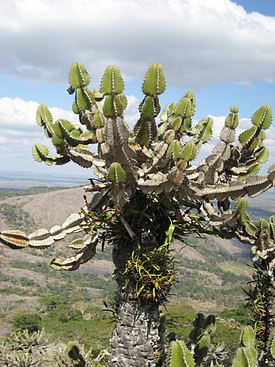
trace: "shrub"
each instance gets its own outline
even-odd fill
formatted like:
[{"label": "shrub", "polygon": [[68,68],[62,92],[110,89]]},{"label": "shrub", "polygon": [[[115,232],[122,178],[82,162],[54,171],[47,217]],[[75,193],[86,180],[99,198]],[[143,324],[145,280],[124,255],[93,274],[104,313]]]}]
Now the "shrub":
[{"label": "shrub", "polygon": [[41,318],[38,314],[32,313],[22,313],[18,315],[13,319],[12,326],[14,331],[19,331],[28,330],[29,333],[37,332],[37,331],[41,330]]},{"label": "shrub", "polygon": [[53,295],[49,296],[46,296],[39,299],[39,302],[46,307],[46,309],[48,312],[53,310],[57,308],[57,306],[66,304],[68,302],[67,298],[59,295]]},{"label": "shrub", "polygon": [[54,311],[50,314],[50,317],[53,319],[59,320],[60,322],[65,323],[71,321],[79,321],[83,319],[82,314],[80,310],[79,309],[71,308],[70,306],[66,305],[58,305]]}]

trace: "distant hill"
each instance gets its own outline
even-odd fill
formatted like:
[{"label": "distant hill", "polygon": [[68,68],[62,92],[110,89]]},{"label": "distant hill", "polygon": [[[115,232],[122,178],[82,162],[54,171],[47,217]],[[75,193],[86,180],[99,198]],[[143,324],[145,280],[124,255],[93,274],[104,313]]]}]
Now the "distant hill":
[{"label": "distant hill", "polygon": [[[45,251],[40,250],[28,249],[17,251],[0,246],[0,290],[2,294],[0,298],[0,313],[6,306],[33,308],[39,297],[51,294],[62,294],[69,298],[71,294],[78,295],[79,300],[85,302],[101,303],[103,299],[111,300],[116,285],[112,279],[113,265],[111,259],[111,247],[107,248],[103,254],[99,248],[96,258],[83,266],[77,272],[58,272],[51,269],[49,265],[52,258],[56,256],[60,257],[64,256],[64,250],[58,243],[54,248],[50,248]],[[175,256],[178,280],[172,291],[171,302],[191,305],[195,310],[208,312],[238,306],[244,298],[241,288],[251,277],[251,271],[247,265],[250,261],[250,247],[236,241],[224,240],[207,236],[202,238],[191,237],[182,242],[175,242],[173,255]],[[0,230],[15,228],[27,231],[32,231],[38,228],[49,228],[56,224],[61,224],[69,214],[79,210],[85,203],[83,198],[84,192],[83,187],[52,189],[44,187],[20,192],[8,191],[0,191]],[[251,201],[252,214],[256,216],[262,213],[274,214],[274,190],[259,199]]]},{"label": "distant hill", "polygon": [[61,172],[57,174],[54,170],[49,173],[42,172],[38,174],[38,172],[5,170],[0,170],[0,190],[24,190],[32,187],[43,186],[51,187],[70,186],[78,186],[87,184],[87,180],[91,174],[88,170],[83,170],[83,174],[81,175],[74,172],[70,174],[66,174]]},{"label": "distant hill", "polygon": [[[60,189],[56,188],[44,193],[45,189],[44,186],[39,194],[39,188],[35,188],[36,194],[28,194],[35,189],[21,191],[22,193],[13,191],[10,197],[8,191],[2,192],[2,200],[0,190],[0,214],[1,216],[0,229],[11,227],[24,229],[35,229],[39,227],[48,228],[52,227],[53,225],[60,224],[73,212],[78,212],[85,204],[83,197],[85,193],[83,187],[65,188]],[[22,219],[20,222],[20,215],[21,214]]]},{"label": "distant hill", "polygon": [[261,218],[267,218],[271,216],[271,215],[275,215],[275,192],[274,187],[266,192],[254,198],[249,198],[248,201],[248,210],[250,214],[254,219]]},{"label": "distant hill", "polygon": [[[50,340],[79,340],[99,350],[109,345],[109,339],[112,328],[112,315],[103,305],[104,300],[110,309],[114,303],[115,282],[112,278],[114,267],[112,261],[112,246],[107,247],[103,253],[99,247],[96,258],[82,266],[76,272],[54,271],[50,266],[51,259],[55,257],[63,258],[71,255],[65,245],[57,242],[54,247],[43,250],[34,249],[14,250],[0,245],[0,339],[8,335],[11,329],[11,323],[15,316],[23,312],[35,312],[42,316],[43,324]],[[235,308],[245,300],[241,289],[251,277],[250,265],[250,248],[236,241],[222,240],[211,236],[197,237],[191,236],[182,242],[174,241],[172,254],[175,259],[175,267],[178,272],[177,283],[173,286],[169,300],[162,309],[167,319],[166,330],[186,335],[192,328],[192,321],[196,312],[213,313],[219,316],[219,311]],[[24,190],[0,190],[0,230],[15,228],[29,232],[42,227],[49,229],[56,224],[62,224],[68,215],[85,205],[83,195],[89,196],[82,187],[30,187]],[[72,307],[82,311],[83,319],[77,323],[73,320],[65,324],[58,319],[58,314],[53,318],[46,313],[40,301],[52,295],[64,297]],[[252,206],[257,214],[261,210],[272,210],[272,196],[267,196],[264,202],[251,201]],[[229,333],[227,328],[225,337],[230,336],[233,344],[238,342],[240,326],[231,320],[224,323],[232,325]]]}]

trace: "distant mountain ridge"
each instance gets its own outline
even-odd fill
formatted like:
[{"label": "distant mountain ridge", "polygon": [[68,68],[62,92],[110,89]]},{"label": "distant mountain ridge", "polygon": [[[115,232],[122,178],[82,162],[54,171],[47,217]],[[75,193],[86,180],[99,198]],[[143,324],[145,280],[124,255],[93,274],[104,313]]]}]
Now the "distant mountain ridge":
[{"label": "distant mountain ridge", "polygon": [[[19,192],[17,196],[10,197],[0,200],[0,214],[1,212],[1,206],[8,205],[27,214],[33,224],[27,226],[27,229],[34,229],[42,227],[48,229],[57,224],[62,224],[69,215],[74,212],[78,212],[81,208],[85,206],[85,202],[83,196],[85,193],[83,187],[76,187],[72,188],[69,188],[31,195],[21,196]],[[2,212],[2,220],[0,223],[0,229],[3,229],[10,225]],[[22,223],[20,227],[24,230],[24,224]],[[18,227],[17,223],[16,225],[12,225],[12,227]]]},{"label": "distant mountain ridge", "polygon": [[[247,265],[250,261],[250,247],[236,241],[222,240],[215,237],[209,237],[197,238],[192,236],[183,243],[177,241],[174,245],[174,252],[177,268],[179,272],[178,281],[175,287],[178,300],[185,299],[194,306],[202,307],[206,304],[213,309],[233,306],[239,303],[243,297],[239,290],[245,281],[249,280],[250,272]],[[13,196],[0,199],[0,230],[15,228],[24,230],[28,233],[39,228],[50,228],[55,225],[60,224],[73,212],[77,212],[86,204],[83,197],[85,193],[83,187],[75,187],[28,195],[21,195],[17,193]],[[19,269],[27,269],[38,273],[42,270],[48,272],[50,261],[57,253],[59,257],[69,256],[67,249],[64,256],[64,249],[58,242],[55,247],[44,251],[26,249],[22,252],[7,249],[0,246],[1,262],[0,274],[5,278],[0,285],[0,289],[7,289],[9,282],[4,281],[8,275],[12,278],[16,275],[15,281],[20,283],[20,273],[25,278],[35,278],[33,274],[22,270],[22,274]],[[111,247],[102,254],[98,248],[98,254],[95,259],[81,267],[74,275],[70,274],[71,283],[78,274],[96,274],[101,261],[104,261],[104,267],[109,275],[106,285],[101,279],[102,271],[98,273],[99,278],[93,278],[108,293],[108,287],[115,288],[114,282],[110,282],[113,268],[111,260]],[[51,271],[49,281],[54,284],[56,283],[55,277],[61,274]],[[12,267],[16,266],[16,271],[7,270],[6,266]],[[273,205],[272,200],[268,196],[269,208]],[[40,267],[35,265],[38,261],[45,265]],[[91,280],[90,289],[98,288],[93,285]],[[38,284],[36,294],[40,292]],[[62,280],[65,281],[67,272]],[[268,208],[267,203],[263,208]]]},{"label": "distant mountain ridge", "polygon": [[25,189],[36,186],[75,186],[84,185],[88,183],[88,179],[92,174],[89,170],[83,171],[82,175],[72,173],[70,174],[61,173],[57,174],[53,172],[54,173],[40,173],[24,171],[19,172],[10,170],[2,170],[0,173],[0,190],[16,190]]},{"label": "distant mountain ridge", "polygon": [[[93,176],[93,173],[87,169],[83,173],[82,175],[69,174],[43,173],[39,174],[32,172],[17,172],[9,170],[1,171],[0,174],[0,192],[10,190],[18,191],[34,187],[44,186],[53,187],[69,187],[84,186],[89,184],[89,178]],[[252,199],[248,198],[248,209],[251,215],[257,218],[262,217],[266,218],[275,214],[275,189],[271,189],[261,195]]]}]

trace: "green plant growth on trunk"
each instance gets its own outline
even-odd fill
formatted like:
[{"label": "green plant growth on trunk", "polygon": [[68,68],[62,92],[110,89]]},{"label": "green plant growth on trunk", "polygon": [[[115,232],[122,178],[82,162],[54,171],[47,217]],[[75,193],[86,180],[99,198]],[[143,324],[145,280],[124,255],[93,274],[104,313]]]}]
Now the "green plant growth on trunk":
[{"label": "green plant growth on trunk", "polygon": [[[170,246],[172,240],[193,233],[218,235],[222,238],[237,238],[252,245],[255,257],[264,264],[270,281],[269,295],[274,294],[274,217],[267,222],[252,223],[246,211],[246,196],[255,197],[275,185],[275,166],[270,167],[266,176],[257,175],[261,165],[268,159],[268,150],[264,145],[264,140],[272,119],[270,106],[262,105],[251,118],[252,126],[236,138],[236,129],[239,124],[237,106],[232,106],[220,134],[220,140],[209,155],[195,166],[194,161],[203,145],[209,141],[212,135],[213,120],[207,116],[194,125],[195,101],[193,93],[189,91],[176,103],[171,103],[161,112],[159,97],[165,90],[166,85],[162,65],[152,64],[145,76],[142,86],[144,97],[139,106],[139,117],[132,132],[128,127],[124,113],[127,106],[127,99],[124,93],[124,84],[119,68],[115,66],[108,66],[102,77],[99,91],[89,87],[90,77],[85,67],[78,61],[71,66],[68,91],[73,97],[72,110],[79,118],[79,124],[74,124],[64,119],[54,120],[46,105],[38,106],[36,120],[52,143],[56,152],[53,156],[43,144],[36,144],[33,148],[33,156],[36,161],[52,165],[61,165],[71,161],[83,167],[92,169],[97,177],[94,184],[84,189],[94,195],[79,213],[74,213],[61,225],[55,226],[49,230],[42,229],[28,235],[21,231],[10,230],[0,232],[1,243],[14,248],[36,247],[41,248],[50,246],[70,233],[82,231],[83,236],[67,245],[76,253],[68,259],[54,259],[51,264],[56,270],[74,270],[95,256],[98,246],[113,246],[114,276],[118,284],[116,300],[116,326],[112,338],[113,353],[110,362],[110,366],[159,366],[163,358],[163,340],[160,328],[159,305],[167,300],[170,289],[176,278]],[[270,320],[266,336],[270,336],[274,328],[274,303],[268,295],[267,304]],[[96,144],[97,150],[89,149],[92,144]],[[176,343],[175,348],[185,348]],[[160,123],[155,121],[159,115]]]}]

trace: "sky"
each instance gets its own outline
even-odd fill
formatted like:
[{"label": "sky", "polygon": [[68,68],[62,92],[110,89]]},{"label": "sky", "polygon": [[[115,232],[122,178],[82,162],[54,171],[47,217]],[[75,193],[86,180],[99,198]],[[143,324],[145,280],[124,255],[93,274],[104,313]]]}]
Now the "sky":
[{"label": "sky", "polygon": [[[83,0],[0,0],[0,175],[6,170],[21,172],[32,172],[38,175],[49,174],[77,175],[89,178],[90,173],[73,164],[55,167],[37,163],[32,158],[31,149],[34,144],[41,143],[50,147],[50,142],[35,121],[36,110],[39,104],[44,103],[50,108],[54,119],[64,118],[76,123],[76,116],[71,112],[72,96],[67,94],[69,68],[77,60],[85,65],[91,76],[91,87],[99,88],[100,77],[109,64],[119,66],[125,82],[125,93],[129,99],[125,119],[132,125],[137,118],[137,107],[142,98],[140,86],[150,64],[159,63],[163,65],[167,84],[166,92],[161,97],[161,104],[163,108],[170,102],[177,102],[188,89],[195,93],[197,106],[195,120],[210,115],[215,119],[213,139],[204,149],[208,153],[217,141],[222,125],[231,105],[239,106],[240,131],[249,127],[252,114],[263,104],[270,105],[275,112],[275,0]],[[274,122],[267,135],[266,144],[270,149],[269,165],[275,164],[275,127]]]}]

